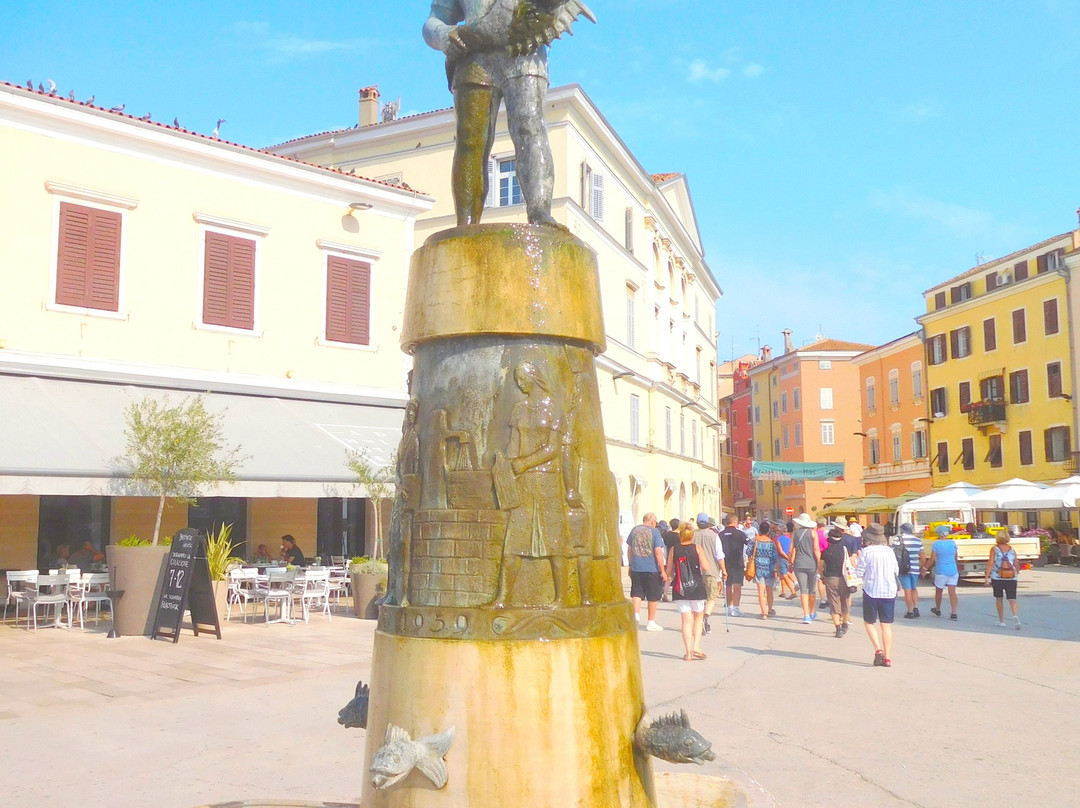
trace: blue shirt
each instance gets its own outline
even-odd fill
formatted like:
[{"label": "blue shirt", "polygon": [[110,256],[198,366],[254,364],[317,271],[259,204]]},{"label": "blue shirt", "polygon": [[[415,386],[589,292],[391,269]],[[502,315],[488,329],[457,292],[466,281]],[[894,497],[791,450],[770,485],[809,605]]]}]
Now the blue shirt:
[{"label": "blue shirt", "polygon": [[933,543],[932,550],[936,558],[934,571],[935,575],[958,575],[957,558],[957,546],[954,539],[940,538]]},{"label": "blue shirt", "polygon": [[655,551],[658,547],[662,552],[665,547],[662,536],[658,528],[642,525],[638,525],[630,531],[626,540],[631,571],[659,573],[660,567],[657,561]]}]

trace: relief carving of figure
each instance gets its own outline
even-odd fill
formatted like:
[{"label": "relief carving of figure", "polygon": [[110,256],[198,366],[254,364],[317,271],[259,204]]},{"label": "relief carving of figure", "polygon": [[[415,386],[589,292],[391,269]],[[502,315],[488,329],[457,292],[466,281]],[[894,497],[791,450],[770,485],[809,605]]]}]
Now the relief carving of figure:
[{"label": "relief carving of figure", "polygon": [[512,592],[523,558],[549,558],[554,584],[556,605],[564,605],[567,592],[566,556],[569,550],[565,506],[566,495],[561,468],[563,452],[559,414],[546,382],[533,364],[524,361],[513,371],[516,385],[526,398],[513,406],[510,419],[511,435],[508,449],[510,469],[513,475],[517,496],[509,515],[498,590],[494,606],[505,606]]},{"label": "relief carving of figure", "polygon": [[419,404],[416,399],[411,399],[406,406],[403,425],[403,432],[397,454],[397,494],[392,509],[388,558],[388,572],[387,593],[382,602],[388,605],[407,605],[407,590],[414,519],[413,515],[419,504],[421,486],[420,467],[420,441],[417,423]]}]

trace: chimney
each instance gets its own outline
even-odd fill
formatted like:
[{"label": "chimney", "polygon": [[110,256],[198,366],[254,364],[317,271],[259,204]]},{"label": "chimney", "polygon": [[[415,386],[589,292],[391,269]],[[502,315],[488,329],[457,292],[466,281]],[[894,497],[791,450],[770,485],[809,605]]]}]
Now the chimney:
[{"label": "chimney", "polygon": [[761,358],[763,362],[767,362],[771,360],[772,356],[772,350],[771,346],[766,345],[761,347]]},{"label": "chimney", "polygon": [[376,124],[379,120],[379,94],[377,84],[359,89],[359,125],[362,127]]},{"label": "chimney", "polygon": [[792,339],[792,331],[789,329],[785,329],[781,332],[784,339],[784,354],[792,353],[795,350]]}]

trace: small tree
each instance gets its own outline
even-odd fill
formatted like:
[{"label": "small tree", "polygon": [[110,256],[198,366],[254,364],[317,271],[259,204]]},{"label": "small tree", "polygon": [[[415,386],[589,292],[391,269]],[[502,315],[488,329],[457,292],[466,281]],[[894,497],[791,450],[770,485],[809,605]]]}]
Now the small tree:
[{"label": "small tree", "polygon": [[375,559],[383,556],[382,546],[382,503],[393,498],[396,492],[396,459],[393,455],[386,466],[379,466],[373,463],[368,452],[362,449],[361,451],[350,451],[347,456],[346,465],[355,474],[358,484],[365,487],[369,498],[373,502],[375,527],[375,538],[372,555]]},{"label": "small tree", "polygon": [[115,462],[129,469],[131,479],[144,485],[159,496],[152,544],[158,544],[162,516],[166,500],[175,498],[190,505],[203,487],[213,488],[218,482],[235,479],[233,468],[243,460],[239,447],[227,448],[223,437],[222,414],[210,414],[205,408],[204,397],[199,395],[173,406],[169,405],[167,395],[160,400],[149,397],[130,405],[125,414],[126,455],[118,457]]}]

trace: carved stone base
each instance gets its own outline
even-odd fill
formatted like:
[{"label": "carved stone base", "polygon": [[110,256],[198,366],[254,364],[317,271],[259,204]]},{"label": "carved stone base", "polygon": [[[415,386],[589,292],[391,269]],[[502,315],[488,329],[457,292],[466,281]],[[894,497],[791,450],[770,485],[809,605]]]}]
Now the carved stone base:
[{"label": "carved stone base", "polygon": [[630,603],[548,609],[524,608],[480,609],[407,606],[409,607],[382,606],[379,616],[379,631],[403,636],[423,638],[480,640],[563,638],[595,636],[600,634],[635,631],[637,627]]}]

